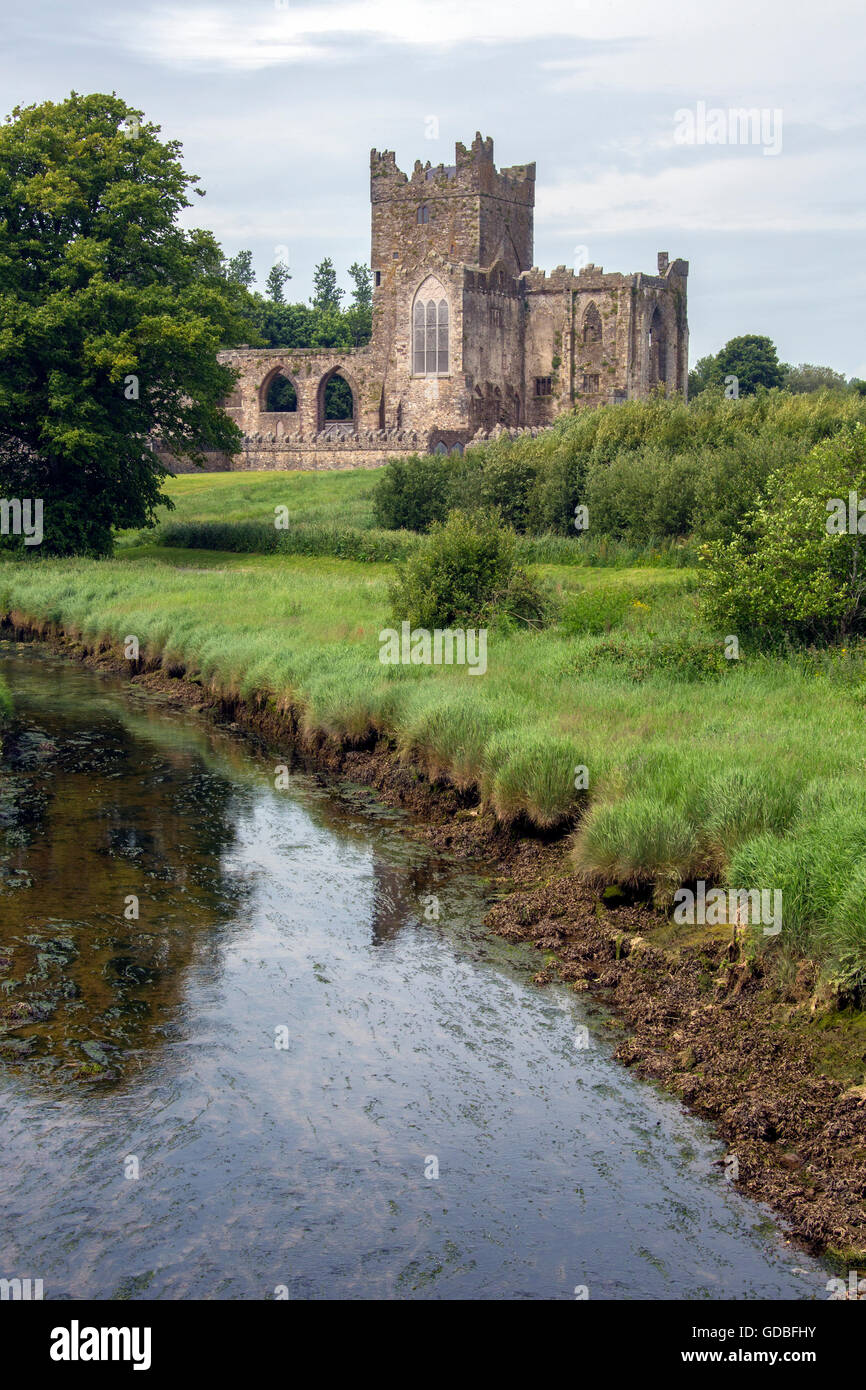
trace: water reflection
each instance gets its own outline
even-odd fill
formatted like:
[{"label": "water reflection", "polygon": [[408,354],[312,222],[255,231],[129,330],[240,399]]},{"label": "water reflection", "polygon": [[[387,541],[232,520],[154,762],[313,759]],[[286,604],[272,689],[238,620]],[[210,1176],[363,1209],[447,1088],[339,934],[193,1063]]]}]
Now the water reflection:
[{"label": "water reflection", "polygon": [[[355,787],[333,795],[312,777],[296,776],[289,792],[274,789],[274,767],[286,753],[252,755],[245,741],[184,714],[167,712],[110,680],[38,653],[7,646],[4,666],[19,712],[0,800],[0,1124],[4,1138],[2,1277],[42,1277],[47,1298],[268,1298],[283,1284],[294,1298],[568,1298],[584,1283],[593,1298],[821,1297],[826,1276],[818,1264],[788,1249],[776,1229],[724,1181],[709,1130],[613,1062],[603,1023],[580,998],[529,986],[537,955],[484,937],[480,925],[489,891],[477,875],[435,859],[398,829],[402,820]],[[575,1051],[575,1022],[590,1026],[592,1046]],[[436,897],[440,916],[425,919],[423,900]],[[123,916],[131,895],[139,899],[139,917]]]}]

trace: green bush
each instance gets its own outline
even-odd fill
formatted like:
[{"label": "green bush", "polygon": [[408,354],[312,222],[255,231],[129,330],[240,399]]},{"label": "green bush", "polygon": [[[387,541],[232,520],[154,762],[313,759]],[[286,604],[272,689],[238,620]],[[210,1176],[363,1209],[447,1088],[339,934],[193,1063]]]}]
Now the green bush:
[{"label": "green bush", "polygon": [[807,395],[760,388],[756,394],[733,401],[712,386],[687,405],[678,397],[634,401],[598,408],[580,407],[537,435],[506,436],[470,447],[462,459],[433,455],[389,462],[376,485],[375,516],[379,527],[425,531],[451,509],[496,508],[517,533],[536,536],[546,533],[577,539],[574,508],[583,504],[589,509],[589,535],[594,539],[610,538],[643,548],[693,535],[708,541],[733,539],[773,473],[797,468],[817,442],[866,418],[866,398],[849,391],[822,390]]},{"label": "green bush", "polygon": [[397,577],[390,591],[395,622],[409,621],[413,626],[429,630],[453,626],[486,626],[500,617],[540,628],[552,618],[551,600],[516,561],[514,532],[503,524],[500,514],[493,511],[466,512],[454,510],[444,524],[434,523],[427,541],[398,568]]},{"label": "green bush", "polygon": [[816,445],[800,466],[775,473],[768,481],[765,498],[749,516],[744,533],[728,543],[716,542],[705,546],[702,590],[705,613],[716,628],[773,642],[841,641],[866,631],[866,611],[862,597],[866,588],[866,540],[858,533],[828,531],[830,500],[841,499],[847,510],[849,491],[866,497],[866,427],[859,423]]},{"label": "green bush", "polygon": [[521,438],[513,441],[506,437],[484,449],[468,450],[462,461],[454,468],[450,503],[454,509],[471,510],[476,507],[498,510],[505,522],[520,534],[529,530],[533,519],[533,496],[539,473],[539,465],[530,446],[537,442]]},{"label": "green bush", "polygon": [[445,520],[450,504],[452,463],[445,455],[416,455],[400,459],[391,459],[381,472],[373,494],[373,512],[375,525],[383,529],[404,529],[419,532],[426,532],[434,522]]}]

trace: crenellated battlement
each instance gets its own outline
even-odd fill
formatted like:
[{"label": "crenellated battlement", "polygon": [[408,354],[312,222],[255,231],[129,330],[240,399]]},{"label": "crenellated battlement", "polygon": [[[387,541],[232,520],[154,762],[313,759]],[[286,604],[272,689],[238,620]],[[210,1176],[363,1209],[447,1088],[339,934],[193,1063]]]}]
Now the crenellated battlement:
[{"label": "crenellated battlement", "polygon": [[478,132],[469,149],[459,141],[455,145],[455,161],[453,165],[437,164],[416,160],[410,176],[397,167],[395,152],[371,150],[371,202],[376,203],[394,199],[443,196],[487,195],[519,203],[527,207],[534,206],[535,178],[535,162],[497,170],[494,163],[492,138],[483,138]]}]

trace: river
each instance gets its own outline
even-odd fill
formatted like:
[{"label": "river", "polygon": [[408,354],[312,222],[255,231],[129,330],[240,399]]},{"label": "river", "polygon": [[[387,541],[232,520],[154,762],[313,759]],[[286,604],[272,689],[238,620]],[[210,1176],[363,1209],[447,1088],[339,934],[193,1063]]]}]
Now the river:
[{"label": "river", "polygon": [[605,1299],[826,1298],[827,1273],[724,1177],[723,1148],[703,1122],[613,1061],[610,1022],[586,997],[532,983],[539,955],[486,936],[480,921],[497,888],[495,874],[444,861],[405,834],[406,820],[360,787],[328,788],[299,768],[278,788],[275,768],[288,756],[255,748],[237,729],[217,727],[30,644],[0,643],[0,667],[16,703],[0,809],[0,1121],[3,1171],[0,1277],[42,1279],[45,1299],[444,1299]]}]

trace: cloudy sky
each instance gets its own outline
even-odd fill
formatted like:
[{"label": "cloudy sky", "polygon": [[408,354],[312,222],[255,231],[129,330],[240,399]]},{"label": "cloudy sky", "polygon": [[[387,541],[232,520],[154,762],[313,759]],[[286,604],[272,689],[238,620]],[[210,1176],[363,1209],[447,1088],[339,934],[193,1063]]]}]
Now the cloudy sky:
[{"label": "cloudy sky", "polygon": [[[183,143],[187,168],[201,175],[206,192],[189,216],[214,231],[228,254],[250,246],[261,282],[275,258],[289,259],[292,299],[308,297],[314,263],[329,254],[341,270],[369,256],[369,150],[394,148],[400,167],[410,170],[415,158],[452,164],[455,139],[469,143],[476,130],[494,138],[497,165],[537,161],[535,264],[543,268],[589,260],[610,270],[653,272],[660,248],[690,261],[689,314],[693,360],[742,332],[767,333],[785,361],[815,361],[866,378],[866,236],[866,25],[862,0],[664,0],[530,0],[262,0],[108,3],[103,0],[1,0],[3,109],[87,91],[114,91]],[[756,143],[708,142],[719,112],[738,108],[765,111],[764,137]],[[695,115],[694,141],[689,136],[685,111]]]}]

